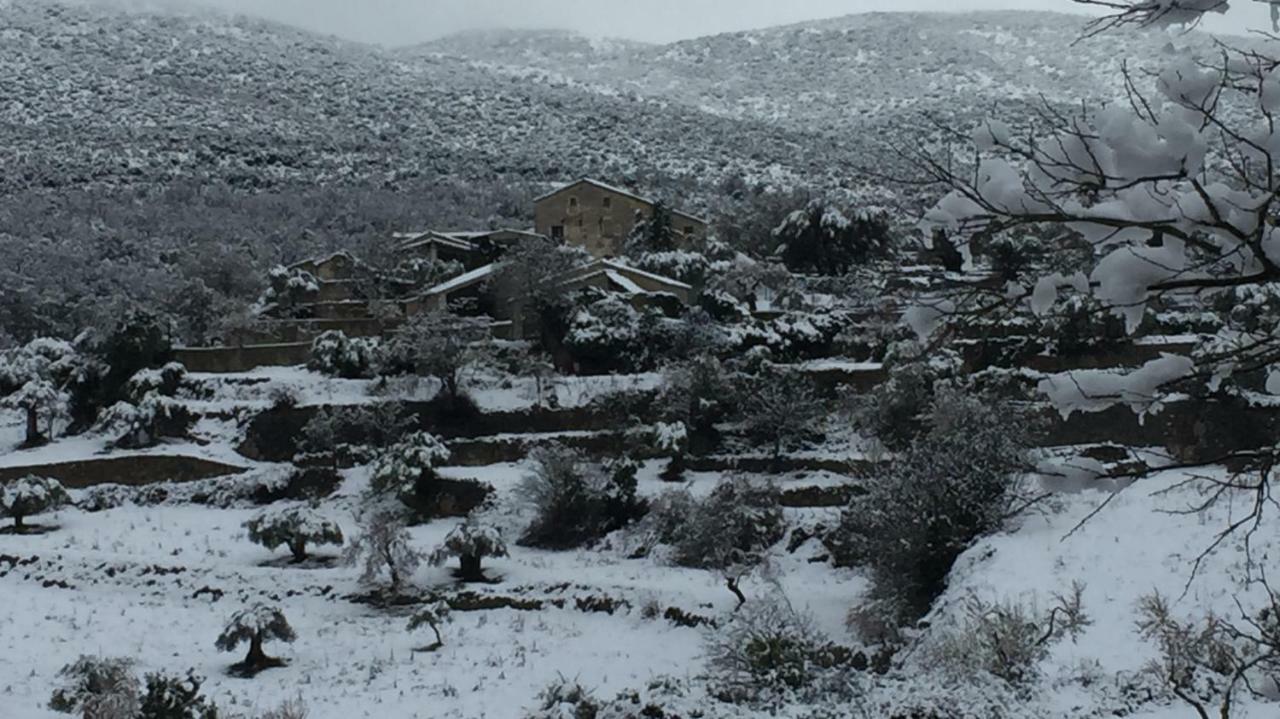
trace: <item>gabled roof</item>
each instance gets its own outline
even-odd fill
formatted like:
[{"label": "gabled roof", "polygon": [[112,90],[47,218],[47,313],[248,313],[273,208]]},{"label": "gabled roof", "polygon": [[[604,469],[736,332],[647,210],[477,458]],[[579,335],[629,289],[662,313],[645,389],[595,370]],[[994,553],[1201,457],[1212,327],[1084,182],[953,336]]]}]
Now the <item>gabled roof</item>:
[{"label": "gabled roof", "polygon": [[598,261],[612,269],[634,274],[649,278],[649,279],[686,290],[692,289],[691,285],[679,281],[672,278],[641,270],[611,259],[602,259]]},{"label": "gabled roof", "polygon": [[399,250],[404,251],[415,249],[430,244],[437,244],[462,251],[473,251],[477,249],[476,245],[479,241],[499,235],[515,235],[521,237],[540,237],[537,232],[504,228],[490,231],[427,231],[411,233],[396,233],[392,235],[394,239],[400,240]]},{"label": "gabled roof", "polygon": [[[626,197],[651,206],[656,205],[656,201],[627,190],[594,179],[584,177],[535,198],[532,203],[536,204],[581,184],[588,184],[603,190]],[[709,224],[705,219],[676,209],[671,209],[672,214],[694,220],[705,225]]]},{"label": "gabled roof", "polygon": [[355,258],[352,254],[344,250],[340,250],[319,258],[310,258],[298,261],[287,266],[288,269],[295,269],[310,264],[318,267],[339,258],[344,258],[349,261],[354,265],[361,265],[360,261]]},{"label": "gabled roof", "polygon": [[450,293],[483,282],[491,276],[496,268],[496,263],[491,263],[465,273],[447,281],[434,286],[423,292],[420,296],[430,296]]}]

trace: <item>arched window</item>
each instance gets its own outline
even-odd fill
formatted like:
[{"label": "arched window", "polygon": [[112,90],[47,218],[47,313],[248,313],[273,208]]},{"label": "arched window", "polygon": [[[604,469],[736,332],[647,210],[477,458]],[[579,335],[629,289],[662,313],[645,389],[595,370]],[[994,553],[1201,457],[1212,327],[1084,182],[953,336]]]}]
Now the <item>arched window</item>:
[{"label": "arched window", "polygon": [[568,201],[568,209],[570,213],[574,213],[578,211],[579,207],[578,198],[575,196],[571,196]]}]

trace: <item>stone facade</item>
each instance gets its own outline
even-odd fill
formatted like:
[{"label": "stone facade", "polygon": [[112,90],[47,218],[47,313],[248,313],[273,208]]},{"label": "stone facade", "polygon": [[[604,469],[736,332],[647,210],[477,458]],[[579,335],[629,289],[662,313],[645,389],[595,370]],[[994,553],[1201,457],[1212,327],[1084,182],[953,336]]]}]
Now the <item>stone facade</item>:
[{"label": "stone facade", "polygon": [[[652,215],[655,203],[625,190],[584,178],[535,200],[535,224],[537,233],[585,248],[593,257],[602,258],[620,255],[626,239],[637,222]],[[672,209],[673,230],[688,241],[706,235],[706,221]]]}]

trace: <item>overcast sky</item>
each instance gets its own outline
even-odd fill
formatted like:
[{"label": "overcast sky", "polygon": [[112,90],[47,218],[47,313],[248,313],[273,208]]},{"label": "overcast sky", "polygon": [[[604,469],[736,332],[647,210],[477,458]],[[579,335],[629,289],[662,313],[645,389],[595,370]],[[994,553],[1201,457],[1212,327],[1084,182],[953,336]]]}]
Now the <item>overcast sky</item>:
[{"label": "overcast sky", "polygon": [[[698,36],[877,10],[923,10],[1030,9],[1080,11],[1071,0],[182,0],[254,14],[359,41],[398,45],[423,41],[461,30],[480,28],[563,28],[594,35],[664,42]],[[1243,32],[1249,29],[1264,29],[1269,25],[1265,6],[1250,0],[1234,0],[1235,7],[1228,17],[1215,19],[1205,26],[1219,32]]]}]

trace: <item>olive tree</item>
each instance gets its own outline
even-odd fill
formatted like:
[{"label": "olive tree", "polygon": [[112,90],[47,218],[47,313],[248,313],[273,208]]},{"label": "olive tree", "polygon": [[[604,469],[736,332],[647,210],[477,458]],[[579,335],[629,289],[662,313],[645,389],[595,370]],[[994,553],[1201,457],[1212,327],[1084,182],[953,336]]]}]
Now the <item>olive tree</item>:
[{"label": "olive tree", "polygon": [[423,554],[413,547],[404,521],[396,511],[382,507],[366,510],[360,520],[362,533],[351,542],[344,553],[344,561],[351,566],[363,561],[363,569],[360,579],[365,584],[375,584],[385,569],[389,579],[388,589],[394,593],[401,587],[406,578],[414,572],[422,562]]},{"label": "olive tree", "polygon": [[264,654],[263,645],[266,640],[293,642],[296,638],[296,634],[279,608],[261,604],[235,612],[215,642],[215,646],[222,651],[234,651],[239,645],[247,643],[249,648],[244,660],[233,668],[248,674],[254,674],[270,667],[283,665],[284,661]]},{"label": "olive tree", "polygon": [[431,565],[442,566],[451,558],[457,557],[460,562],[459,576],[466,582],[479,582],[487,580],[482,571],[481,562],[484,557],[504,557],[508,555],[506,544],[497,528],[469,521],[457,526],[447,535],[442,545],[433,552],[430,558]]},{"label": "olive tree", "polygon": [[447,621],[451,610],[447,602],[441,601],[419,610],[411,617],[407,627],[409,631],[414,631],[425,625],[430,627],[435,636],[435,642],[431,645],[421,648],[415,651],[434,651],[444,645],[439,629],[439,625]]},{"label": "olive tree", "polygon": [[250,540],[273,551],[280,546],[287,546],[292,554],[295,564],[307,559],[307,546],[319,544],[341,545],[344,540],[340,526],[308,507],[292,507],[286,509],[269,511],[259,514],[244,523]]},{"label": "olive tree", "polygon": [[0,514],[14,519],[13,530],[21,534],[26,528],[25,521],[26,517],[39,514],[56,509],[71,502],[68,495],[58,480],[28,475],[9,482],[0,487]]}]

